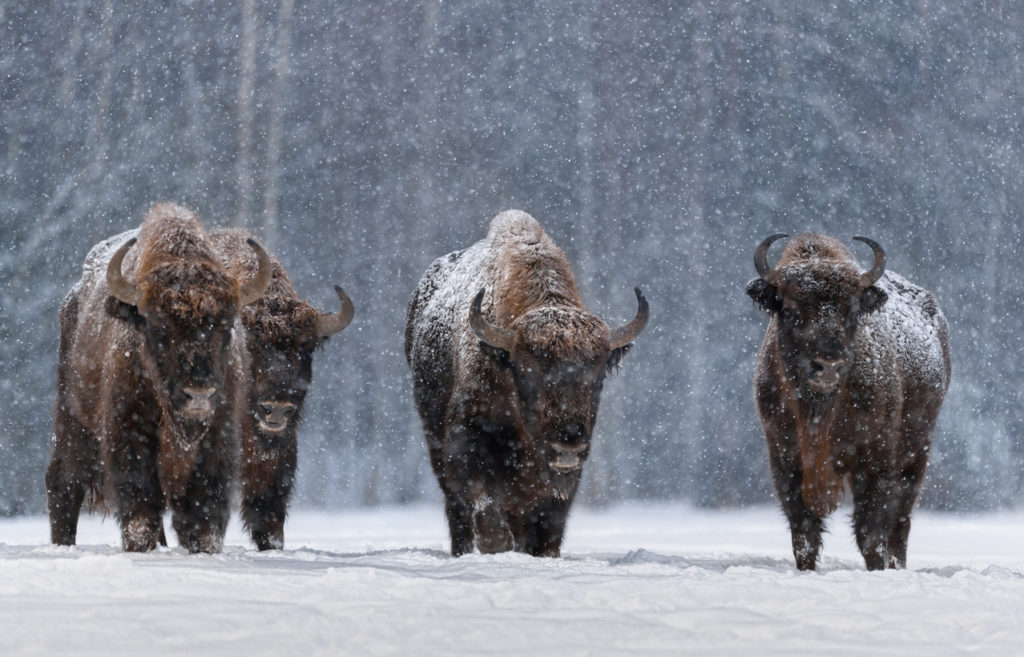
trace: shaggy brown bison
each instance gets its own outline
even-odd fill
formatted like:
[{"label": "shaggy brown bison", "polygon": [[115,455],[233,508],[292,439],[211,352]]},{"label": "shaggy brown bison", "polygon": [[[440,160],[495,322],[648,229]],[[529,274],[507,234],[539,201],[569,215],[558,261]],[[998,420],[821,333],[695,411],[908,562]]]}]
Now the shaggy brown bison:
[{"label": "shaggy brown bison", "polygon": [[485,553],[515,550],[535,555],[558,556],[568,512],[579,483],[582,465],[588,454],[605,373],[615,368],[648,321],[648,304],[637,289],[639,309],[633,321],[613,329],[583,309],[569,260],[533,218],[521,211],[506,211],[492,220],[487,238],[464,250],[440,258],[429,267],[409,301],[404,348],[413,376],[415,402],[423,423],[432,467],[444,494],[453,556],[477,549]]},{"label": "shaggy brown bison", "polygon": [[88,492],[92,503],[114,502],[125,551],[151,551],[163,537],[161,514],[169,506],[180,544],[192,552],[219,552],[229,516],[229,490],[238,455],[237,432],[246,408],[248,360],[243,331],[233,329],[240,309],[261,297],[270,277],[270,258],[254,240],[248,243],[259,263],[258,274],[242,284],[226,271],[195,214],[177,204],[161,203],[148,210],[141,227],[96,245],[86,257],[81,278],[62,303],[54,450],[46,476],[52,542],[74,545],[80,508]]},{"label": "shaggy brown bison", "polygon": [[754,263],[759,277],[748,283],[747,294],[771,315],[756,366],[755,391],[757,409],[765,433],[775,488],[790,525],[796,566],[803,571],[816,568],[825,518],[842,502],[844,482],[852,491],[854,533],[868,570],[905,567],[911,511],[922,487],[933,429],[951,377],[947,324],[932,294],[885,269],[885,253],[875,241],[855,236],[874,250],[874,265],[862,274],[851,252],[835,239],[816,234],[801,234],[787,244],[775,269],[766,264],[769,245],[787,235],[768,236],[755,250]]},{"label": "shaggy brown bison", "polygon": [[[251,383],[247,414],[243,421],[240,474],[242,520],[259,550],[282,549],[284,542],[284,523],[295,476],[297,453],[297,431],[306,395],[311,383],[313,353],[330,336],[343,330],[355,314],[352,302],[340,287],[334,287],[342,305],[338,314],[322,314],[313,306],[299,298],[282,264],[271,255],[271,277],[265,292],[260,299],[242,309],[241,320],[248,334],[246,341],[251,357],[249,377]],[[247,244],[251,237],[244,230],[226,229],[212,232],[211,238],[230,273],[241,282],[257,275],[259,264]]]}]

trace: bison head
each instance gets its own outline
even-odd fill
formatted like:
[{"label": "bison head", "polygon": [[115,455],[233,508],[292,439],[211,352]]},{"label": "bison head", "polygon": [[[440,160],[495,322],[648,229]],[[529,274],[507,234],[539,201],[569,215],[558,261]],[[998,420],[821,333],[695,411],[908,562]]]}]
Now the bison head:
[{"label": "bison head", "polygon": [[870,245],[874,253],[874,264],[869,271],[861,273],[850,251],[837,240],[816,234],[800,235],[789,244],[776,268],[767,265],[767,250],[774,241],[789,236],[778,233],[765,239],[755,250],[754,263],[759,276],[747,285],[747,294],[773,316],[783,367],[802,398],[823,402],[831,398],[845,381],[853,355],[854,341],[859,318],[882,307],[887,298],[886,293],[874,285],[885,271],[885,253],[877,243],[866,237],[852,238]]},{"label": "bison head", "polygon": [[279,438],[288,435],[286,430],[295,428],[312,376],[312,354],[330,336],[345,329],[354,317],[354,307],[351,300],[341,287],[334,286],[341,304],[339,313],[321,314],[312,306],[291,296],[266,297],[243,311],[243,322],[252,337],[250,345],[253,376],[252,412],[256,422],[256,430],[262,449],[272,449],[280,443]]},{"label": "bison head", "polygon": [[558,485],[557,478],[575,481],[589,452],[590,441],[605,375],[617,366],[635,338],[642,332],[649,318],[649,307],[640,290],[635,289],[639,306],[636,316],[627,324],[611,330],[602,320],[578,308],[566,307],[543,307],[526,312],[507,329],[490,324],[481,316],[482,290],[475,296],[470,313],[470,326],[489,354],[500,366],[511,371],[518,399],[518,409],[537,456],[548,464],[556,488],[565,497],[564,486]]},{"label": "bison head", "polygon": [[122,272],[122,260],[137,240],[133,237],[115,252],[108,265],[106,278],[112,297],[118,302],[117,315],[133,323],[141,335],[142,358],[155,385],[163,387],[162,399],[167,402],[178,423],[187,428],[207,424],[221,402],[228,365],[232,328],[239,308],[258,299],[268,284],[270,272],[270,258],[255,240],[248,241],[259,259],[259,274],[241,287],[211,260],[170,260],[157,264],[145,273],[138,284],[127,281]]}]

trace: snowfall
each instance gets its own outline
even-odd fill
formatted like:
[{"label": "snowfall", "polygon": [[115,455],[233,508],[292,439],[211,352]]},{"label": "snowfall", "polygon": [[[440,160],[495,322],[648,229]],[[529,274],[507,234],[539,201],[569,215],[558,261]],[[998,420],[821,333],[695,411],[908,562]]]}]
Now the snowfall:
[{"label": "snowfall", "polygon": [[729,511],[705,511],[682,504],[630,504],[604,508],[575,508],[559,560],[518,554],[449,556],[446,527],[440,506],[387,507],[332,512],[294,511],[286,526],[286,550],[259,553],[250,546],[237,523],[231,526],[222,555],[190,555],[174,545],[149,554],[122,554],[114,520],[83,515],[77,547],[49,546],[45,517],[0,519],[0,655],[524,655],[1024,655],[1024,510],[960,516],[918,510],[911,534],[908,570],[867,573],[853,542],[846,510],[833,516],[818,573],[798,573],[794,568],[782,512],[771,506]]}]

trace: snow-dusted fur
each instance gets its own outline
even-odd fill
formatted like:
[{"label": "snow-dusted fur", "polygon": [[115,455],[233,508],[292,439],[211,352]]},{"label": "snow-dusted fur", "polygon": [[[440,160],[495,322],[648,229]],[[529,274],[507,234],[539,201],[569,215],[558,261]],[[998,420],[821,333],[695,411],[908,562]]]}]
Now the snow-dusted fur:
[{"label": "snow-dusted fur", "polygon": [[[235,326],[239,308],[239,284],[222,266],[195,214],[180,206],[163,202],[150,208],[139,230],[126,232],[94,246],[85,259],[82,277],[66,297],[60,311],[61,331],[54,433],[55,447],[46,478],[52,542],[74,545],[80,508],[88,492],[93,503],[114,503],[124,550],[148,551],[163,541],[162,512],[169,506],[180,544],[193,552],[219,552],[228,520],[229,484],[235,472],[238,448],[237,433],[247,396],[248,355],[244,332]],[[137,285],[141,293],[138,307],[112,297],[105,274],[113,253],[133,236],[139,238],[121,263],[125,279]],[[192,413],[189,390],[215,388],[210,415],[200,418]]]},{"label": "snow-dusted fur", "polygon": [[[583,309],[569,260],[533,218],[521,211],[505,211],[492,220],[487,238],[466,249],[439,258],[427,270],[409,301],[404,347],[413,376],[415,401],[423,423],[432,466],[445,498],[453,555],[473,551],[494,552],[514,549],[536,555],[558,556],[566,520],[588,451],[604,375],[619,362],[629,345],[613,350],[608,325]],[[481,317],[511,335],[508,351],[482,343],[470,326],[470,311],[474,296],[484,289]]]},{"label": "snow-dusted fur", "polygon": [[768,448],[777,492],[791,527],[794,553],[799,569],[814,569],[820,552],[823,521],[841,502],[845,484],[853,493],[853,522],[857,541],[869,569],[905,566],[911,512],[923,483],[933,429],[950,379],[949,335],[945,320],[932,295],[893,272],[885,272],[875,284],[865,288],[853,254],[836,239],[808,233],[790,240],[771,276],[752,280],[746,292],[772,315],[755,368],[755,397]]},{"label": "snow-dusted fur", "polygon": [[[307,392],[311,385],[313,352],[329,338],[318,333],[319,310],[299,297],[278,258],[271,257],[272,275],[264,295],[241,311],[241,321],[246,330],[251,360],[248,376],[251,386],[241,433],[241,461],[239,471],[242,519],[255,545],[261,550],[282,548],[284,544],[284,523],[295,478],[298,451],[297,432]],[[241,282],[254,278],[258,268],[257,259],[246,241],[253,236],[240,229],[213,230],[210,239],[220,253],[229,272]]]}]

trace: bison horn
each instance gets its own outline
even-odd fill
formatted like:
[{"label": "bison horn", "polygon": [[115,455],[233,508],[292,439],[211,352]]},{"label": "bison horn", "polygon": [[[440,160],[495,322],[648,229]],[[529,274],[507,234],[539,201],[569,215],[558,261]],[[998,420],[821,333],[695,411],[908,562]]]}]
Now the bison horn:
[{"label": "bison horn", "polygon": [[864,243],[870,246],[874,253],[874,262],[872,268],[868,271],[862,274],[860,281],[861,286],[864,290],[869,287],[879,280],[884,273],[886,261],[886,254],[880,245],[872,239],[861,236],[855,236],[853,239]]},{"label": "bison horn", "polygon": [[141,301],[142,295],[140,288],[136,285],[127,281],[123,276],[122,267],[122,261],[127,252],[137,241],[137,237],[132,237],[115,251],[108,264],[106,278],[111,294],[121,302],[137,307]]},{"label": "bison horn", "polygon": [[252,238],[248,238],[247,242],[256,254],[258,262],[258,269],[254,277],[241,286],[239,294],[241,306],[247,306],[262,297],[270,281],[272,270],[272,266],[270,256],[261,245]]},{"label": "bison horn", "polygon": [[470,312],[470,326],[477,337],[486,344],[495,348],[510,352],[514,336],[510,330],[494,326],[481,317],[481,304],[486,290],[482,288],[473,300]]},{"label": "bison horn", "polygon": [[649,319],[649,306],[647,301],[639,288],[634,288],[638,303],[638,310],[634,318],[626,324],[611,330],[610,335],[611,348],[614,350],[625,346],[630,343],[644,330]]},{"label": "bison horn", "polygon": [[338,333],[345,329],[352,320],[354,313],[354,305],[350,298],[340,286],[335,285],[335,290],[341,303],[341,308],[339,312],[335,314],[327,314],[321,315],[317,318],[316,329],[317,336],[320,338],[325,338]]},{"label": "bison horn", "polygon": [[778,233],[770,236],[764,239],[755,250],[754,257],[754,262],[755,268],[760,278],[770,283],[774,283],[775,275],[775,271],[767,264],[767,253],[770,246],[776,241],[790,236],[788,234]]}]

